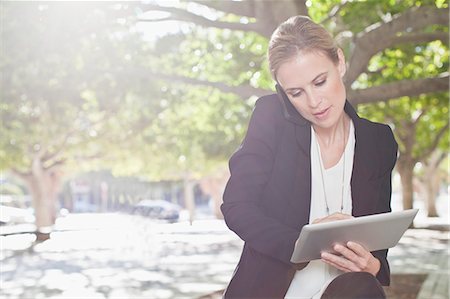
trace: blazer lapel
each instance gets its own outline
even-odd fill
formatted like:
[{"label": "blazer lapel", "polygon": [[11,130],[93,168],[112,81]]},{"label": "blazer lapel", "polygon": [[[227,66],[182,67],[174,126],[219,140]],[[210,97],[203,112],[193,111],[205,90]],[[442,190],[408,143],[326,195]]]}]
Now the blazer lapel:
[{"label": "blazer lapel", "polygon": [[296,224],[300,227],[309,223],[310,208],[311,202],[311,156],[310,152],[311,142],[311,129],[309,125],[295,125],[296,140],[299,148],[297,156],[295,179],[296,181],[294,194],[298,194],[299,197],[293,198],[293,203],[294,209],[298,215],[298,221]]},{"label": "blazer lapel", "polygon": [[[364,122],[358,115],[350,103],[346,101],[344,109],[354,123],[355,131],[355,143],[354,158],[351,182],[352,198],[352,212],[354,216],[360,216],[370,213],[374,208],[374,201],[373,196],[377,196],[371,191],[370,179],[373,175],[375,151],[376,145],[373,137]],[[292,206],[298,218],[298,225],[301,226],[308,223],[309,219],[311,200],[311,156],[310,152],[311,142],[311,132],[310,123],[300,115],[290,103],[279,94],[279,99],[284,105],[284,112],[286,119],[293,123],[295,128],[295,136],[298,147],[297,164],[295,176],[295,194],[297,195],[290,200]]]},{"label": "blazer lapel", "polygon": [[345,110],[352,120],[355,128],[355,143],[353,167],[351,179],[352,203],[352,214],[355,216],[360,216],[369,214],[373,211],[376,201],[373,197],[377,195],[373,193],[376,190],[371,190],[370,185],[370,180],[374,172],[374,166],[376,154],[375,151],[376,147],[375,140],[365,124],[357,114],[353,107],[346,101]]}]

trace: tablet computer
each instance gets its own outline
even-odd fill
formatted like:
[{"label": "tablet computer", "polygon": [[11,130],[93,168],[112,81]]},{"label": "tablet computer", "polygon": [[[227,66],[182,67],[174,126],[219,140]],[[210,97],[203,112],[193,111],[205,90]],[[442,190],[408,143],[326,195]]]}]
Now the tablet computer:
[{"label": "tablet computer", "polygon": [[321,258],[321,252],[326,251],[326,252],[337,253],[331,248],[337,243],[344,244],[350,241],[356,242],[360,244],[370,251],[385,249],[394,247],[411,224],[419,209],[408,210],[358,217],[330,222],[305,225],[302,229],[296,244],[291,258],[291,262],[296,263],[306,262]]}]

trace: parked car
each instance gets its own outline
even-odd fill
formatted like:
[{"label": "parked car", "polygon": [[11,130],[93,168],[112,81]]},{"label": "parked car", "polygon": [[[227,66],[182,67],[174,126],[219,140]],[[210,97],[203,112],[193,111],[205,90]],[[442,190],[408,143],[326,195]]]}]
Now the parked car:
[{"label": "parked car", "polygon": [[179,218],[181,208],[179,205],[162,200],[154,200],[146,199],[142,200],[133,207],[132,213],[144,216],[155,219],[167,220],[172,221],[177,221]]}]

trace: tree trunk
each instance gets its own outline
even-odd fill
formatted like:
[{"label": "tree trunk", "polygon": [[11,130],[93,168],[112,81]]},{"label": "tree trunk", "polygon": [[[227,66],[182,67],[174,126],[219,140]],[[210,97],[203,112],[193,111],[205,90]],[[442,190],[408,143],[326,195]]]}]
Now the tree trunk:
[{"label": "tree trunk", "polygon": [[109,187],[107,182],[106,181],[102,181],[100,184],[100,203],[101,201],[100,207],[100,211],[102,212],[106,212],[107,210],[107,206],[109,195]]},{"label": "tree trunk", "polygon": [[402,192],[403,209],[413,209],[413,177],[414,163],[409,161],[401,161],[401,158],[399,158],[398,169],[401,178]]},{"label": "tree trunk", "polygon": [[424,170],[423,177],[420,181],[423,183],[425,192],[424,197],[426,200],[427,207],[428,217],[438,217],[436,206],[436,200],[438,196],[439,192],[439,187],[441,180],[441,173],[439,167],[441,163],[446,156],[446,154],[440,150],[435,150],[426,161],[422,163]]},{"label": "tree trunk", "polygon": [[439,179],[434,176],[425,182],[426,184],[426,197],[427,207],[428,217],[437,217],[439,216],[437,212],[436,205],[436,199],[438,195],[438,193]]},{"label": "tree trunk", "polygon": [[[427,209],[427,217],[438,217],[436,209],[435,200],[437,196],[438,191],[439,179],[434,175],[427,176],[428,172],[425,165],[425,170],[420,178],[414,178],[414,185],[417,189],[417,191],[420,195],[420,199],[423,200],[424,204]],[[436,180],[438,181],[436,185]]]},{"label": "tree trunk", "polygon": [[57,195],[60,189],[62,173],[56,169],[44,169],[40,160],[36,158],[33,160],[31,170],[26,176],[21,177],[26,183],[31,194],[32,200],[32,205],[34,209],[36,230],[37,241],[43,241],[50,238],[50,233],[56,220],[56,209]]},{"label": "tree trunk", "polygon": [[184,192],[184,197],[185,205],[189,212],[189,221],[192,226],[195,216],[195,211],[194,190],[194,182],[188,178],[184,178],[183,182]]},{"label": "tree trunk", "polygon": [[222,198],[226,183],[230,175],[228,170],[224,171],[219,171],[213,176],[204,177],[200,182],[200,186],[202,190],[205,194],[209,195],[211,199],[213,207],[213,213],[217,219],[223,219],[223,215],[220,209],[220,207],[223,201]]}]

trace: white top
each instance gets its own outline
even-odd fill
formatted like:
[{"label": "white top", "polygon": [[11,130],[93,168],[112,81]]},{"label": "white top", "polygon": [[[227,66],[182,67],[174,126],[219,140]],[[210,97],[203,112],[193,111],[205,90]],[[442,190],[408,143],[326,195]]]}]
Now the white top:
[{"label": "white top", "polygon": [[[311,126],[311,146],[310,150],[311,154],[311,202],[309,223],[312,223],[315,219],[327,216],[325,200],[322,184],[322,178],[319,167],[322,167],[324,181],[330,213],[339,212],[341,208],[342,180],[344,157],[345,154],[345,165],[344,184],[343,213],[352,215],[352,201],[350,183],[353,166],[353,161],[355,141],[354,129],[352,121],[350,121],[349,137],[345,149],[344,153],[338,163],[331,168],[325,169],[319,157],[317,149],[321,150],[317,140],[314,130]],[[320,298],[323,292],[330,282],[338,275],[344,273],[339,270],[324,263],[320,260],[312,260],[304,269],[297,271],[284,298],[287,299],[311,299]]]}]

